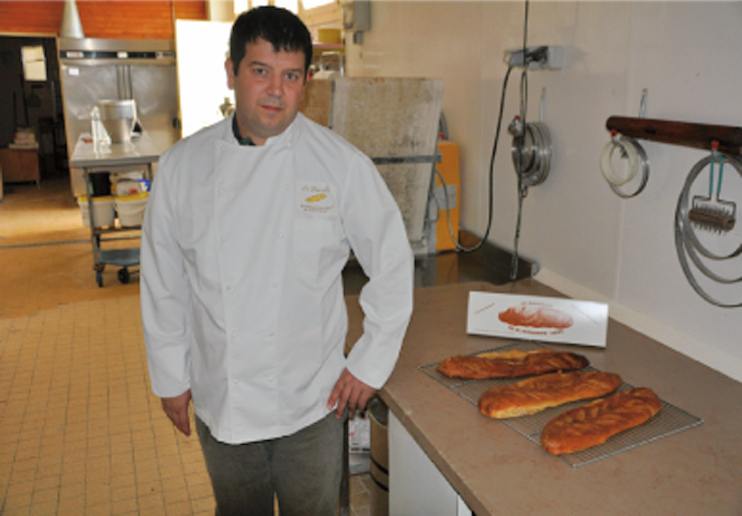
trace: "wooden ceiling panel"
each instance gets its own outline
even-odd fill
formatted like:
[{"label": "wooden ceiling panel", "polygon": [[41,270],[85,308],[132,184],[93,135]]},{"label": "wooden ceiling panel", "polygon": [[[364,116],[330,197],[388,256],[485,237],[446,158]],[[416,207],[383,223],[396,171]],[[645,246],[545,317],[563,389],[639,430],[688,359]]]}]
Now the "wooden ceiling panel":
[{"label": "wooden ceiling panel", "polygon": [[[190,19],[207,20],[205,0],[77,0],[77,6],[85,37],[92,38],[135,39],[173,39],[173,19]],[[0,32],[21,33],[36,33],[59,34],[65,3],[61,0],[41,0],[37,1],[15,0],[2,0],[0,4]]]}]

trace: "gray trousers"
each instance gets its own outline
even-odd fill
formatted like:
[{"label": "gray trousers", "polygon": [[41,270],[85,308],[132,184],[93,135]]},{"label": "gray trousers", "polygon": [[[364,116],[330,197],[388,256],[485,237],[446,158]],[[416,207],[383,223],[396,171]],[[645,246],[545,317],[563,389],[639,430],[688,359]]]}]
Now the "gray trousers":
[{"label": "gray trousers", "polygon": [[196,426],[217,504],[216,516],[274,516],[274,493],[277,497],[281,516],[334,516],[337,510],[342,472],[343,420],[335,418],[334,411],[321,420],[289,436],[258,442],[236,445],[225,444],[215,440],[207,427],[200,419],[196,418]]}]

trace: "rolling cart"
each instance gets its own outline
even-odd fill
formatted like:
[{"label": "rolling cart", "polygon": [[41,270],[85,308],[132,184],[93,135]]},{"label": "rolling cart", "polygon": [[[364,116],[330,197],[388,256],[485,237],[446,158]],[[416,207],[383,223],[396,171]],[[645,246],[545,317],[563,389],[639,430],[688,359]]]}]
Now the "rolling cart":
[{"label": "rolling cart", "polygon": [[115,224],[106,228],[96,226],[93,193],[91,185],[93,175],[111,172],[125,172],[133,170],[141,170],[144,166],[145,178],[151,182],[153,174],[153,164],[159,160],[160,152],[143,129],[140,136],[132,138],[130,142],[106,144],[95,144],[89,136],[84,134],[79,138],[70,162],[70,167],[82,168],[86,187],[95,278],[99,287],[103,287],[103,272],[107,264],[120,267],[117,275],[120,282],[126,285],[130,280],[131,274],[130,267],[138,266],[140,261],[140,247],[102,249],[106,243],[116,240],[136,240],[142,227],[117,227]]}]

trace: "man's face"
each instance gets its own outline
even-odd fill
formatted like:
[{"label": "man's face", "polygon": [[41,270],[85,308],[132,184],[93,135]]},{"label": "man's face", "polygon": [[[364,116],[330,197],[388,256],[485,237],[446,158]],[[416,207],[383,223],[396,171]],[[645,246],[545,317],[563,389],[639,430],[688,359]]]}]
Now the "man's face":
[{"label": "man's face", "polygon": [[235,91],[237,123],[242,137],[250,136],[256,145],[263,145],[267,138],[280,134],[291,124],[297,114],[303,94],[306,80],[304,68],[305,62],[303,52],[274,51],[272,44],[259,38],[256,42],[247,44],[247,51],[241,62],[235,75],[231,58],[226,60],[225,67],[227,72],[229,88]]}]

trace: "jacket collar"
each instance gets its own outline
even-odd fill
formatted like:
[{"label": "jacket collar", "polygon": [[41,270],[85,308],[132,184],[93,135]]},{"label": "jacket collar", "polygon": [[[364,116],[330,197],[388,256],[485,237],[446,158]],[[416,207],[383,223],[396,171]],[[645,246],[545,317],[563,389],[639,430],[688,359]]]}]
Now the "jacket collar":
[{"label": "jacket collar", "polygon": [[[306,119],[303,114],[299,112],[289,126],[281,134],[271,137],[266,140],[265,146],[282,145],[286,145],[290,146],[296,143]],[[229,118],[219,122],[222,126],[222,140],[231,144],[239,146],[240,144],[236,137],[232,128],[233,127],[234,113]]]}]

